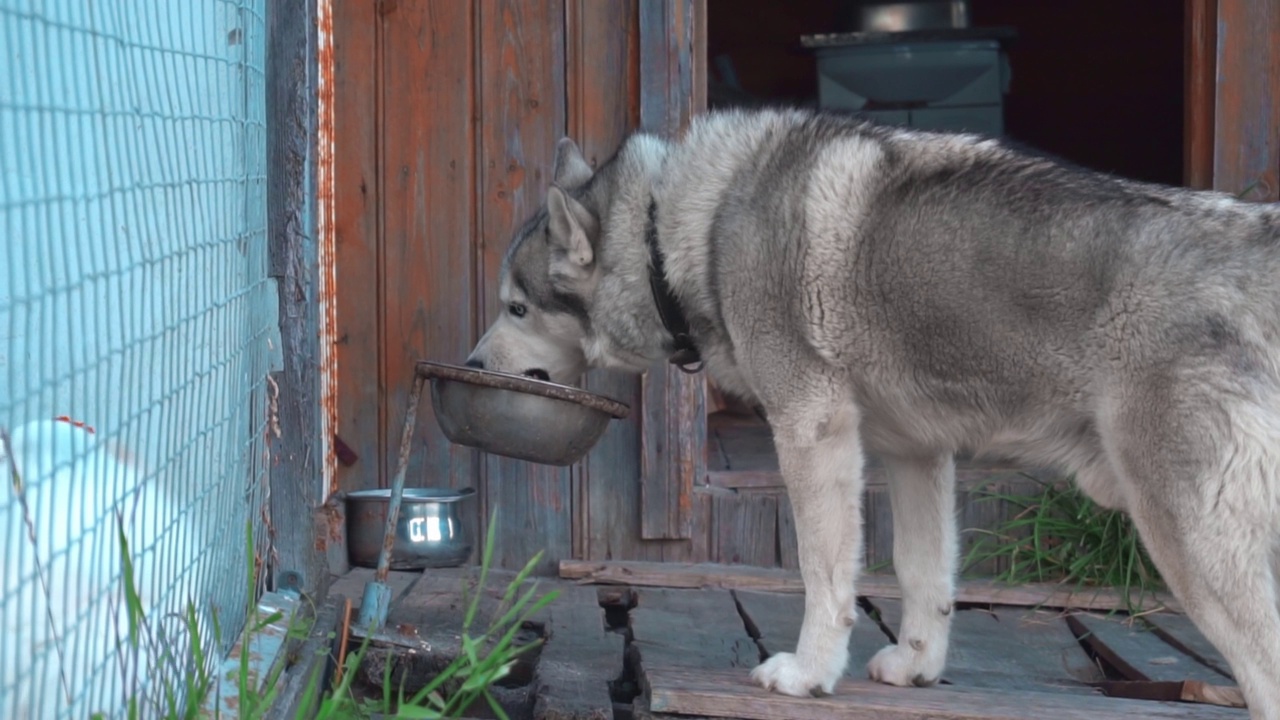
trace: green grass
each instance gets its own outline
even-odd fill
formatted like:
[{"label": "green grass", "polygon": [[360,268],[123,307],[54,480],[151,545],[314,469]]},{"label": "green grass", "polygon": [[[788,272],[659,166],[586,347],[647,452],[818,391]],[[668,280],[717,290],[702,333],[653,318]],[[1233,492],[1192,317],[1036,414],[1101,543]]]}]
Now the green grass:
[{"label": "green grass", "polygon": [[[541,640],[515,645],[515,636],[531,616],[551,603],[560,594],[557,589],[537,598],[539,582],[535,580],[526,590],[520,591],[544,553],[536,553],[507,586],[496,615],[478,635],[472,634],[491,566],[497,517],[496,510],[489,523],[476,590],[470,599],[465,615],[459,656],[424,687],[406,697],[404,687],[394,688],[390,676],[392,663],[385,663],[381,701],[357,700],[350,687],[368,646],[367,636],[356,653],[347,659],[340,684],[321,699],[317,713],[311,716],[301,707],[297,718],[315,717],[321,720],[343,720],[367,717],[370,712],[384,713],[389,717],[434,719],[462,717],[473,704],[483,699],[500,719],[507,720],[507,715],[488,689],[509,674],[519,656],[538,646]],[[307,688],[312,694],[320,676],[317,667]]]},{"label": "green grass", "polygon": [[[495,510],[486,535],[476,590],[468,600],[458,657],[424,687],[408,692],[403,686],[395,687],[390,675],[394,663],[386,662],[380,699],[360,698],[351,686],[369,646],[369,632],[357,650],[345,659],[340,683],[322,688],[321,675],[327,663],[318,657],[303,694],[297,717],[324,720],[354,720],[379,714],[389,718],[460,718],[477,702],[484,701],[499,719],[508,718],[489,688],[508,675],[520,656],[540,645],[541,639],[518,645],[514,639],[529,618],[559,597],[558,589],[539,596],[537,580],[524,587],[544,553],[537,552],[507,586],[494,617],[479,627],[479,607],[492,565],[497,515]],[[188,603],[181,625],[192,637],[190,657],[172,658],[167,643],[153,638],[152,619],[146,617],[135,584],[129,545],[121,524],[117,537],[124,560],[124,589],[129,631],[123,652],[135,661],[143,647],[162,648],[159,662],[182,671],[159,674],[159,701],[134,696],[126,707],[129,720],[143,717],[184,720],[208,717],[201,705],[218,680],[209,668],[209,640],[200,636],[195,605]],[[258,720],[272,707],[280,692],[285,663],[275,662],[265,679],[257,677],[249,664],[250,652],[241,652],[236,678],[236,705],[241,720]],[[253,636],[281,619],[279,611],[262,617],[257,610],[255,589],[261,586],[253,561],[254,540],[251,524],[246,523],[246,532],[248,601],[245,627],[238,638],[245,649]],[[311,619],[298,612],[291,620],[286,634],[293,640],[305,639],[311,631]],[[336,633],[330,633],[323,655],[331,654]],[[221,630],[214,614],[212,633],[220,638]],[[93,720],[103,720],[108,715],[100,713]]]},{"label": "green grass", "polygon": [[1122,512],[1100,508],[1072,483],[1056,485],[1037,480],[1042,492],[1031,497],[979,490],[980,502],[1003,502],[1015,510],[1011,518],[990,529],[970,529],[983,535],[967,554],[964,563],[966,569],[986,560],[1004,560],[1004,569],[994,579],[1011,584],[1040,583],[1073,583],[1078,587],[1110,587],[1123,591],[1129,599],[1129,610],[1136,609],[1146,595],[1163,587],[1158,571],[1146,552],[1130,519]]}]

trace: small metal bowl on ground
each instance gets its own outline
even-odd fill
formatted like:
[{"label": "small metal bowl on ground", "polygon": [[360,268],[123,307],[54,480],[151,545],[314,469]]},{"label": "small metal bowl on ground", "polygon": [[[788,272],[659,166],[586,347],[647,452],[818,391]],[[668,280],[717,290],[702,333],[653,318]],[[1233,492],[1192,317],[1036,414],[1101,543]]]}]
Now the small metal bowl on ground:
[{"label": "small metal bowl on ground", "polygon": [[431,380],[433,409],[443,433],[453,443],[504,456],[547,465],[568,466],[583,457],[601,437],[611,419],[625,418],[629,413],[629,406],[610,398],[573,387],[526,377],[441,363],[424,361],[417,364],[418,372]]},{"label": "small metal bowl on ground", "polygon": [[[472,545],[463,525],[459,505],[475,495],[474,489],[407,488],[403,491],[389,567],[393,570],[410,570],[462,566],[470,556]],[[391,493],[390,489],[354,491],[345,496],[349,561],[355,566],[376,568],[382,548]]]}]

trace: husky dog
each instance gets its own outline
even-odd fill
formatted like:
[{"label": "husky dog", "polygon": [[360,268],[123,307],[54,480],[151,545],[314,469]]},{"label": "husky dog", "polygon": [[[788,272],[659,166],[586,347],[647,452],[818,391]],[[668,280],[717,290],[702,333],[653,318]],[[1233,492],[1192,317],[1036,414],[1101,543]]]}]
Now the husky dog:
[{"label": "husky dog", "polygon": [[946,660],[957,557],[953,457],[961,451],[1065,468],[1100,506],[1127,510],[1164,578],[1197,626],[1227,658],[1255,720],[1280,715],[1280,207],[1240,202],[1230,196],[1129,181],[1074,167],[985,137],[886,128],[834,113],[770,109],[710,113],[697,117],[678,140],[637,133],[594,172],[569,138],[559,141],[545,205],[518,231],[504,260],[499,291],[505,308],[467,359],[470,365],[573,384],[587,367],[644,371],[666,358],[682,364],[701,358],[721,388],[759,406],[770,423],[796,524],[806,606],[796,652],[775,654],[751,672],[760,685],[795,697],[830,691],[846,668],[861,550],[862,466],[868,453],[887,464],[895,530],[894,561],[905,600],[899,643],[879,650],[866,668],[871,678],[892,685],[928,685],[939,679]]}]

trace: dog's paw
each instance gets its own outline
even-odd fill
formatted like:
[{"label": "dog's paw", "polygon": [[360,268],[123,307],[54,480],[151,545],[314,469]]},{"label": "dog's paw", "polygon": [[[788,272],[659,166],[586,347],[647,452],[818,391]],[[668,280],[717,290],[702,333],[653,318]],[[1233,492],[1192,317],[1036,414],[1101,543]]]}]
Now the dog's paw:
[{"label": "dog's paw", "polygon": [[777,653],[753,670],[751,676],[754,681],[769,690],[796,697],[818,696],[831,693],[841,674],[839,668],[833,673],[814,664],[805,663],[794,653]]},{"label": "dog's paw", "polygon": [[945,653],[929,652],[929,648],[918,650],[909,645],[889,645],[883,648],[869,661],[867,669],[870,678],[878,682],[898,686],[911,686],[926,687],[935,684],[941,676],[945,661]]}]

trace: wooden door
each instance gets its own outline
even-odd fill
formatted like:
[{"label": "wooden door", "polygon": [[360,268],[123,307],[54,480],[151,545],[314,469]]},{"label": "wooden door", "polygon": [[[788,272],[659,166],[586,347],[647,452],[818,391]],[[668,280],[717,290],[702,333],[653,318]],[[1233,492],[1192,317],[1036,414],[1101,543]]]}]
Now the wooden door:
[{"label": "wooden door", "polygon": [[[339,490],[386,486],[394,465],[414,363],[421,358],[460,362],[498,310],[495,282],[512,231],[543,201],[556,140],[573,135],[593,164],[606,159],[633,128],[677,131],[701,102],[702,0],[382,0],[335,3],[337,325]],[[552,468],[490,456],[447,443],[425,402],[419,414],[408,484],[477,488],[476,519],[499,509],[496,556],[500,566],[517,567],[538,549],[546,552],[541,571],[553,572],[559,558],[653,558],[691,546],[691,488],[705,473],[701,382],[662,366],[640,379],[591,372],[586,386],[630,403],[633,417],[613,425],[587,459],[572,468]],[[473,537],[483,538],[484,522],[474,523]]]}]

